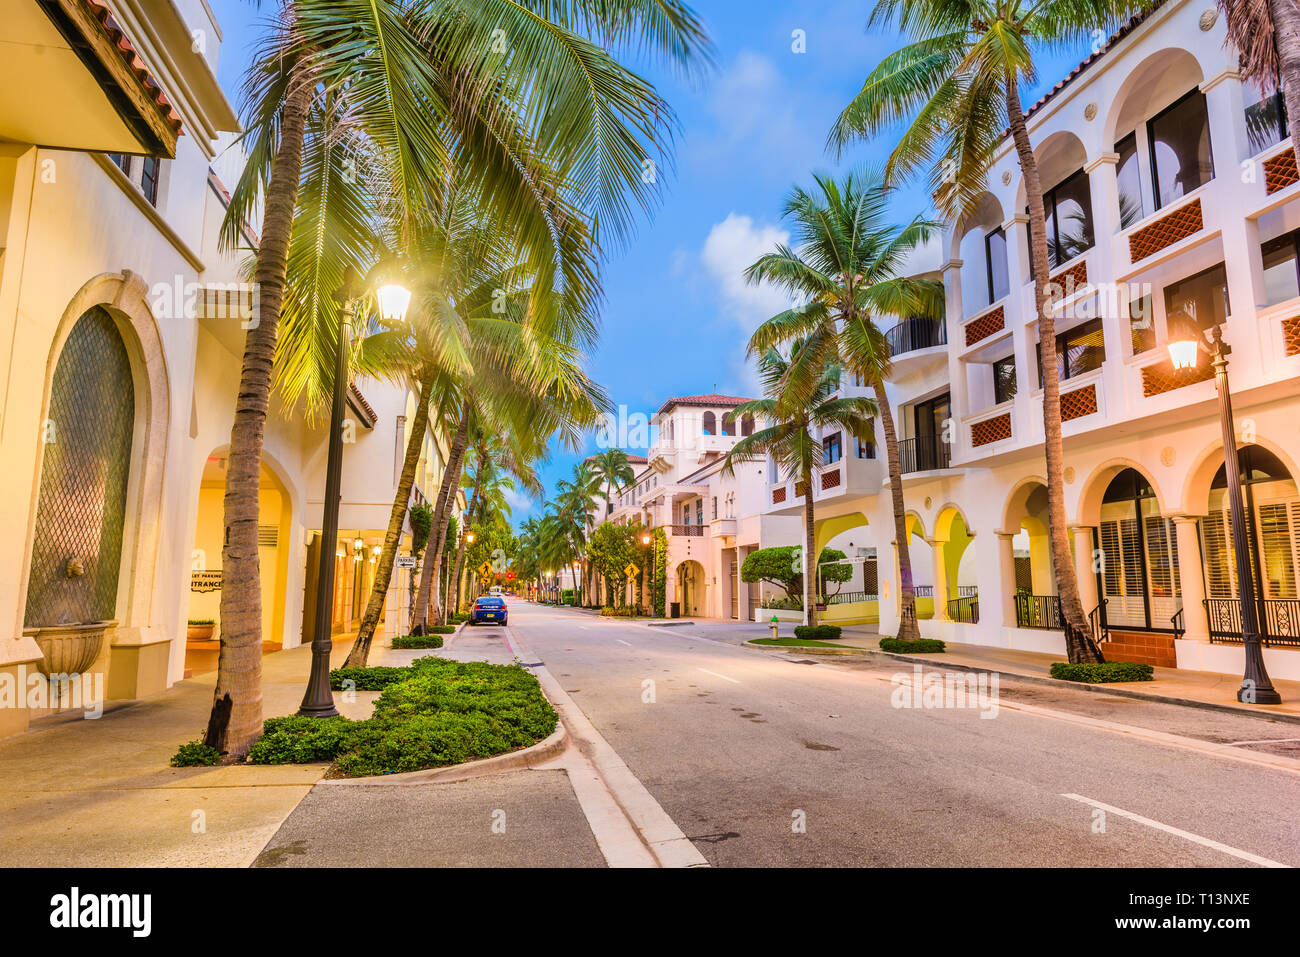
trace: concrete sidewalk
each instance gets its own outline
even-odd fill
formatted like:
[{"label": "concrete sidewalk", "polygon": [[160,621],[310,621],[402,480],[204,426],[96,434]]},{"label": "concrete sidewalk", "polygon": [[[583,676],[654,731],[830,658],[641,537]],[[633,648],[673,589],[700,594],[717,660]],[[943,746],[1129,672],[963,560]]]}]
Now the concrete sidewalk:
[{"label": "concrete sidewalk", "polygon": [[[206,725],[216,679],[215,672],[182,681],[156,697],[106,707],[101,718],[90,720],[68,713],[36,722],[30,731],[0,742],[0,866],[245,866],[250,864],[283,822],[325,772],[326,764],[171,769],[168,762],[180,744],[200,737]],[[302,699],[310,660],[309,645],[262,657],[264,710],[267,717],[295,713]],[[374,695],[359,695],[355,705],[338,704],[343,712],[368,711]],[[352,644],[350,640],[335,643],[332,664],[341,665]]]},{"label": "concrete sidewalk", "polygon": [[[1129,682],[1087,686],[1072,682],[1064,683],[1072,687],[1083,687],[1256,715],[1267,714],[1287,720],[1300,721],[1300,681],[1274,680],[1274,685],[1284,700],[1281,705],[1244,705],[1235,700],[1242,677],[1220,673],[1156,667],[1153,682]],[[947,664],[1029,678],[1050,679],[1050,664],[1066,660],[1065,656],[989,646],[948,642],[946,653],[926,655],[890,655],[901,659],[932,663],[937,666]],[[879,636],[872,626],[850,626],[844,628],[841,643],[880,653]]]}]

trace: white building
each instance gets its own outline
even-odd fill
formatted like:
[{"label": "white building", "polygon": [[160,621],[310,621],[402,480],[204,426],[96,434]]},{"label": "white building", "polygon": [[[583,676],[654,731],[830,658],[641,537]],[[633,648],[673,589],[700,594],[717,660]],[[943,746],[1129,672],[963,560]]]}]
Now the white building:
[{"label": "white building", "polygon": [[[1230,375],[1268,667],[1274,677],[1300,678],[1300,501],[1294,481],[1300,470],[1300,177],[1274,101],[1264,102],[1242,80],[1213,5],[1168,1],[1128,24],[1028,111],[1030,130],[1045,187],[1054,279],[1063,287],[1056,322],[1064,430],[1066,507],[1081,590],[1110,658],[1240,674],[1244,662],[1223,480],[1224,458],[1214,383],[1206,360],[1193,371],[1175,372],[1166,350],[1170,317],[1182,313],[1203,325],[1219,320],[1232,351]],[[1007,138],[998,152],[980,215],[947,231],[936,270],[946,289],[947,322],[941,327],[904,319],[892,333],[895,370],[888,387],[898,422],[913,574],[920,587],[921,633],[948,640],[1063,653],[1047,539],[1037,325],[1028,268],[1026,196],[1014,148]],[[897,575],[883,457],[842,452],[813,479],[819,544],[868,538],[880,557],[877,601],[831,611],[845,618],[878,616],[882,634],[897,629]],[[767,515],[795,515],[802,499],[791,482],[767,487]]]},{"label": "white building", "polygon": [[[0,69],[0,297],[4,387],[0,391],[0,453],[7,465],[0,486],[0,521],[11,541],[0,557],[0,670],[12,676],[54,666],[42,646],[71,648],[56,627],[98,621],[103,643],[77,638],[84,662],[73,670],[105,673],[108,697],[127,700],[158,692],[187,674],[215,668],[216,642],[187,642],[187,618],[218,618],[224,465],[245,338],[237,282],[241,256],[219,253],[216,238],[228,197],[216,172],[221,133],[237,130],[236,116],[214,77],[222,34],[207,5],[197,0],[172,5],[120,0],[49,4],[28,0],[4,0],[6,55]],[[373,552],[385,530],[415,397],[389,385],[359,381],[350,394],[355,442],[346,446],[340,541],[322,546],[319,536],[325,453],[324,430],[275,400],[266,428],[261,520],[264,640],[268,651],[301,644],[317,554],[325,546],[336,553],[335,632],[354,628],[373,577]],[[436,490],[442,462],[438,440],[428,435],[416,496]],[[34,716],[24,708],[0,708],[0,735],[24,730]],[[218,165],[227,176],[239,167],[228,153]]]}]

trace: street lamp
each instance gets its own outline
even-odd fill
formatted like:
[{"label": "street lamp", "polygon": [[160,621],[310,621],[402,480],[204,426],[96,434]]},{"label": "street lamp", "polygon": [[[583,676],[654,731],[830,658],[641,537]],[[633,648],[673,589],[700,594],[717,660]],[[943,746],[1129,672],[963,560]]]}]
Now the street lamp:
[{"label": "street lamp", "polygon": [[1241,489],[1236,441],[1227,372],[1227,358],[1232,348],[1222,340],[1220,323],[1212,325],[1210,338],[1184,314],[1178,314],[1169,321],[1167,346],[1173,368],[1178,371],[1195,367],[1199,350],[1203,350],[1211,356],[1219,402],[1220,419],[1239,596],[1241,603],[1242,636],[1245,655],[1245,667],[1242,685],[1236,699],[1244,703],[1279,704],[1283,699],[1272,685],[1263,661],[1250,553]]},{"label": "street lamp", "polygon": [[[354,268],[347,267],[342,285],[333,297],[341,306],[337,338],[322,522],[322,546],[318,567],[311,668],[307,687],[298,714],[307,716],[324,717],[339,714],[334,705],[328,678],[332,645],[330,630],[334,580],[334,561],[323,544],[337,542],[341,484],[343,413],[349,380],[347,359],[349,338],[358,303],[368,295],[368,287],[376,283],[359,283]],[[384,321],[399,322],[404,320],[411,296],[410,292],[398,283],[389,281],[375,289],[376,307]],[[364,548],[364,541],[357,539],[353,547]]]}]

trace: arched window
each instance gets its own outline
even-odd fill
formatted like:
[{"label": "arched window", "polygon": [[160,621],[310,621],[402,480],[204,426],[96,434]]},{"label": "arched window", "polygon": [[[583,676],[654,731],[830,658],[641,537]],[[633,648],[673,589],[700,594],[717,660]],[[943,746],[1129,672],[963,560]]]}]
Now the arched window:
[{"label": "arched window", "polygon": [[[1249,544],[1255,561],[1252,569],[1256,598],[1263,606],[1260,623],[1267,636],[1288,637],[1295,633],[1287,615],[1293,615],[1300,575],[1300,492],[1287,467],[1271,451],[1256,445],[1247,445],[1237,450]],[[1220,466],[1211,484],[1208,515],[1202,522],[1203,544],[1207,577],[1207,594],[1211,601],[1211,632],[1239,630],[1236,603],[1223,600],[1238,598],[1238,585],[1225,468]]]},{"label": "arched window", "polygon": [[1102,591],[1107,603],[1106,613],[1110,624],[1165,629],[1180,606],[1179,560],[1172,521],[1161,515],[1155,493],[1146,477],[1132,468],[1125,468],[1113,478],[1103,495],[1099,533],[1105,561],[1102,570]]},{"label": "arched window", "polygon": [[754,428],[754,420],[752,415],[743,415],[741,426],[741,432],[742,436],[749,436],[753,434]]},{"label": "arched window", "polygon": [[736,432],[735,423],[735,417],[733,413],[728,412],[723,414],[722,421],[722,434],[725,436],[735,436]]},{"label": "arched window", "polygon": [[704,435],[714,435],[716,430],[716,419],[715,414],[711,411],[706,411],[703,416],[702,429]]}]

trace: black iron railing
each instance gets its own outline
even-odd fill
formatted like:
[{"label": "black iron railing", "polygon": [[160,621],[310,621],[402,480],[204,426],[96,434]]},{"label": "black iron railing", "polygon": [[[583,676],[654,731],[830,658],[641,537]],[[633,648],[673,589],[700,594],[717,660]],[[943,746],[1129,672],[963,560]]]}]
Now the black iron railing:
[{"label": "black iron railing", "polygon": [[1185,632],[1185,623],[1184,610],[1180,607],[1170,619],[1175,639],[1182,637]]},{"label": "black iron railing", "polygon": [[856,591],[854,592],[841,592],[836,594],[820,596],[819,602],[828,605],[856,603],[860,602],[877,601],[879,596],[866,592]]},{"label": "black iron railing", "polygon": [[948,468],[950,464],[950,446],[938,435],[921,435],[898,441],[900,470],[904,474],[908,473]]},{"label": "black iron railing", "polygon": [[667,525],[670,536],[687,536],[696,537],[703,536],[704,532],[704,525]]},{"label": "black iron railing", "polygon": [[947,344],[946,325],[943,321],[915,317],[904,319],[884,334],[890,349],[891,356],[927,348],[942,346]]},{"label": "black iron railing", "polygon": [[1109,633],[1107,615],[1107,609],[1108,599],[1102,598],[1097,607],[1089,614],[1089,622],[1095,642],[1105,642],[1109,640]]},{"label": "black iron railing", "polygon": [[979,623],[979,604],[977,595],[961,596],[947,601],[947,609],[949,618],[955,622],[970,623]]},{"label": "black iron railing", "polygon": [[[1257,611],[1262,643],[1266,646],[1300,647],[1300,599],[1263,599],[1256,602]],[[1241,603],[1239,599],[1220,599],[1210,598],[1204,600],[1211,642],[1238,643],[1242,642],[1242,624]]]},{"label": "black iron railing", "polygon": [[1016,618],[1018,627],[1048,629],[1063,629],[1063,617],[1058,595],[1038,595],[1020,592],[1014,596],[1016,611]]}]

